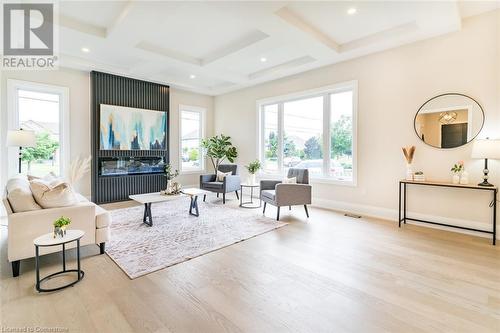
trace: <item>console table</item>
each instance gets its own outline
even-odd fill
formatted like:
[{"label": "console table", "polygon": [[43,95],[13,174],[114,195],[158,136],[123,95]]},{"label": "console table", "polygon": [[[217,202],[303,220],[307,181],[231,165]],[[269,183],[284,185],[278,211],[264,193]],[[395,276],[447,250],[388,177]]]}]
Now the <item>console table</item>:
[{"label": "console table", "polygon": [[[496,211],[498,187],[487,187],[475,185],[451,184],[451,183],[428,181],[423,181],[400,180],[399,183],[399,227],[401,227],[401,222],[406,223],[407,220],[443,226],[466,230],[490,234],[492,235],[492,244],[496,246]],[[492,200],[489,205],[492,209],[493,214],[492,223],[493,223],[492,230],[493,231],[459,226],[436,222],[407,217],[407,185],[428,186],[450,188],[481,191],[488,191],[492,192]]]}]

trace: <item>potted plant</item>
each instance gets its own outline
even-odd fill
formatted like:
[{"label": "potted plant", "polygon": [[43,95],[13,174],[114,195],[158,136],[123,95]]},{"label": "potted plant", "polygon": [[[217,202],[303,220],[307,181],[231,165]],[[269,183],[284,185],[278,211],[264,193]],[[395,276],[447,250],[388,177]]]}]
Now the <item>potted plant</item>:
[{"label": "potted plant", "polygon": [[179,171],[177,170],[173,170],[171,164],[166,164],[164,170],[164,176],[166,177],[167,181],[167,188],[164,192],[164,194],[178,194],[180,190],[180,185],[177,183],[172,183],[172,180],[179,175]]},{"label": "potted plant", "polygon": [[244,167],[248,170],[249,174],[248,183],[251,184],[255,184],[256,180],[255,178],[256,176],[255,175],[261,167],[261,164],[259,160],[254,160]]},{"label": "potted plant", "polygon": [[215,172],[216,174],[219,167],[226,158],[229,162],[233,163],[238,155],[236,147],[233,146],[230,140],[231,138],[222,134],[203,140],[201,145],[204,150],[206,154],[210,159]]},{"label": "potted plant", "polygon": [[452,173],[453,171],[452,182],[454,184],[459,184],[460,182],[460,175],[461,173],[464,169],[464,162],[462,161],[457,161],[459,162],[455,163],[451,169]]},{"label": "potted plant", "polygon": [[71,219],[67,217],[62,216],[56,220],[53,224],[54,228],[53,235],[54,238],[58,237],[63,238],[66,234],[66,230],[67,226],[71,224]]}]

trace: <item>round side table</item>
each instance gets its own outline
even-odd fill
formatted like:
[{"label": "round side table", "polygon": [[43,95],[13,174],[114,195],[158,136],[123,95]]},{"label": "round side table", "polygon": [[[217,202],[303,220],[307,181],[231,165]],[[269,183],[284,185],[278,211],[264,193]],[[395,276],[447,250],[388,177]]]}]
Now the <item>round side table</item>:
[{"label": "round side table", "polygon": [[[260,208],[261,206],[261,201],[259,196],[259,203],[258,205],[254,204],[253,197],[254,188],[258,188],[261,186],[258,184],[252,184],[242,183],[240,186],[240,193],[241,191],[240,200],[240,204],[239,206],[243,208]],[[245,187],[250,188],[250,201],[243,202],[243,188]]]},{"label": "round side table", "polygon": [[[62,238],[54,238],[52,233],[45,234],[33,240],[35,247],[35,257],[36,279],[36,290],[39,292],[48,292],[60,290],[78,283],[84,277],[84,273],[81,269],[80,260],[80,239],[84,236],[85,232],[80,230],[67,230],[66,235]],[[39,263],[39,248],[42,247],[61,246],[62,246],[63,262],[63,270],[49,275],[41,279],[40,280]],[[50,288],[46,289],[41,287],[42,282],[54,277],[69,272],[77,272],[77,280],[71,282],[65,285],[55,288]],[[65,244],[76,241],[77,245],[76,247],[77,253],[77,269],[73,269],[67,270],[66,267]]]}]

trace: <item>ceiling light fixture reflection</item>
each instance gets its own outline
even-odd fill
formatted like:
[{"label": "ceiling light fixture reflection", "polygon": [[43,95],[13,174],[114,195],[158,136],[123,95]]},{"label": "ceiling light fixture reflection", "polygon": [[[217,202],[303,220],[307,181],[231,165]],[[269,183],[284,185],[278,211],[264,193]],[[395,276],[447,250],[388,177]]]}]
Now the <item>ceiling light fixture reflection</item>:
[{"label": "ceiling light fixture reflection", "polygon": [[260,60],[262,62],[266,62],[267,60],[267,58],[263,57],[261,57]]},{"label": "ceiling light fixture reflection", "polygon": [[192,74],[188,77],[191,79],[195,79],[196,77],[196,75]]},{"label": "ceiling light fixture reflection", "polygon": [[81,50],[81,51],[85,53],[89,53],[90,51],[90,49],[86,47],[82,47]]}]

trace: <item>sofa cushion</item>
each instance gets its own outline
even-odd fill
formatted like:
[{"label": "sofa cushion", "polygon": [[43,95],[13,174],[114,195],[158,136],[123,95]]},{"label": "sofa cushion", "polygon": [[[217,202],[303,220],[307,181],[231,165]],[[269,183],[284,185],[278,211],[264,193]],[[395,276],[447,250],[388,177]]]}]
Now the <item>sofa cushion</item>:
[{"label": "sofa cushion", "polygon": [[39,205],[38,205],[33,196],[31,191],[29,182],[22,177],[16,177],[9,180],[6,185],[7,197],[9,203],[14,213],[21,212],[38,210],[43,208]]},{"label": "sofa cushion", "polygon": [[110,226],[111,222],[111,216],[109,212],[97,205],[96,206],[95,210],[96,214],[96,228],[100,229],[101,228],[106,228]]},{"label": "sofa cushion", "polygon": [[30,186],[33,196],[38,204],[43,208],[50,208],[63,207],[75,205],[78,201],[71,186],[68,183],[64,182],[61,183],[57,181],[52,183],[48,183],[42,180],[36,179],[30,182]]},{"label": "sofa cushion", "polygon": [[208,188],[222,188],[223,186],[223,182],[207,182],[203,184],[203,187]]},{"label": "sofa cushion", "polygon": [[261,193],[262,196],[270,199],[274,201],[275,201],[275,192],[277,191],[273,190],[263,190]]}]

